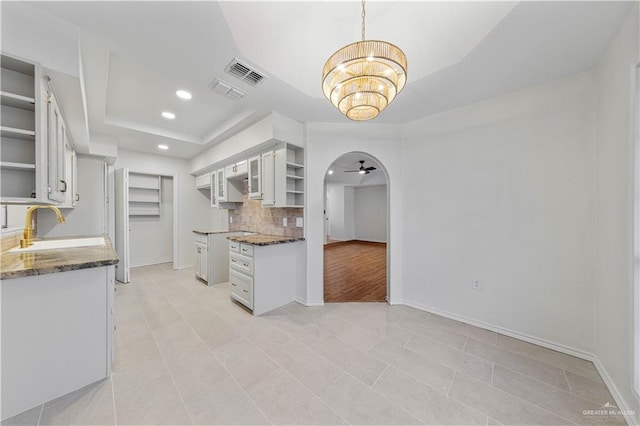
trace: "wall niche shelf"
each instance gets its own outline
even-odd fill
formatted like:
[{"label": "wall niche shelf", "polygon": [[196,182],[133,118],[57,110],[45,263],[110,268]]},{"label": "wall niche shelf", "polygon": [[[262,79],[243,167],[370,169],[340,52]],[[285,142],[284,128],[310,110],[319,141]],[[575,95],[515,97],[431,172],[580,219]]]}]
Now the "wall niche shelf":
[{"label": "wall niche shelf", "polygon": [[161,206],[161,176],[131,172],[129,174],[129,216],[160,216]]}]

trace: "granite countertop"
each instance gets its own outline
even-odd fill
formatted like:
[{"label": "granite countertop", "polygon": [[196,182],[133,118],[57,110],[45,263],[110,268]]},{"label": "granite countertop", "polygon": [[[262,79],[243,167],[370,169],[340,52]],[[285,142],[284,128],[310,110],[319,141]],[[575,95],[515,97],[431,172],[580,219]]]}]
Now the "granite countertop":
[{"label": "granite countertop", "polygon": [[255,234],[257,235],[231,236],[226,238],[229,240],[251,245],[262,246],[274,245],[278,244],[291,243],[300,241],[304,241],[304,238],[279,236],[271,235]]},{"label": "granite countertop", "polygon": [[236,233],[239,232],[250,232],[252,231],[236,230],[232,230],[234,231],[228,230],[194,230],[191,232],[198,234],[206,235],[211,234]]},{"label": "granite countertop", "polygon": [[[2,252],[0,259],[0,280],[47,274],[112,265],[118,264],[119,260],[108,236],[99,236],[105,238],[106,245],[100,246],[94,246],[46,250],[34,252],[16,253]],[[58,240],[65,238],[52,238]]]}]

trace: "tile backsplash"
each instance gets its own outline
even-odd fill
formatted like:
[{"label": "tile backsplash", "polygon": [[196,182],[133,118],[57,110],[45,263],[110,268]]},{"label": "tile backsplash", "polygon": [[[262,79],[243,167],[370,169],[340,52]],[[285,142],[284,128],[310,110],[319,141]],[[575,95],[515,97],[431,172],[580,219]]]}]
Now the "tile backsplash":
[{"label": "tile backsplash", "polygon": [[[293,237],[304,237],[304,228],[295,226],[296,222],[296,218],[303,218],[303,208],[262,208],[260,200],[249,200],[248,195],[247,184],[245,183],[243,189],[243,204],[237,208],[229,210],[229,217],[233,220],[229,225],[229,231],[244,230],[266,234]],[[286,227],[283,226],[283,220],[286,216],[288,222]]]}]

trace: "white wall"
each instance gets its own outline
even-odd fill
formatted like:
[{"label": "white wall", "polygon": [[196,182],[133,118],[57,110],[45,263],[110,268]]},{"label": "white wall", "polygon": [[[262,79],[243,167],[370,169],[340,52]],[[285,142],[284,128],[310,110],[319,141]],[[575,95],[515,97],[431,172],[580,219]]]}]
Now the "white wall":
[{"label": "white wall", "polygon": [[130,266],[133,267],[172,262],[173,258],[173,179],[169,177],[161,177],[161,193],[160,216],[130,216],[129,220],[130,234]]},{"label": "white wall", "polygon": [[354,210],[355,238],[359,240],[378,242],[386,242],[387,238],[387,198],[386,185],[377,185],[373,186],[354,187]]},{"label": "white wall", "polygon": [[3,2],[0,18],[1,22],[0,26],[2,43],[2,52],[11,54],[40,63],[43,66],[75,76],[79,76],[79,68],[80,64],[78,40],[78,29],[73,25],[49,14],[24,2]]},{"label": "white wall", "polygon": [[[593,328],[595,220],[594,203],[595,96],[592,73],[585,73],[416,121],[405,127],[403,170],[404,199],[403,234],[404,301],[429,310],[471,319],[498,329],[511,330],[522,336],[530,336],[584,354],[593,350]],[[483,291],[471,290],[472,278],[482,281]]]},{"label": "white wall", "polygon": [[350,240],[355,238],[354,225],[354,188],[338,183],[327,183],[327,211],[329,231],[329,236],[335,240]]},{"label": "white wall", "polygon": [[76,236],[87,235],[102,235],[106,232],[104,177],[103,161],[101,158],[78,155],[77,162],[78,171],[77,184],[78,193],[80,197],[77,207],[73,209],[61,209],[66,221],[63,225],[57,223],[55,214],[47,210],[41,210],[37,211],[38,219],[37,230],[40,237],[48,237]]},{"label": "white wall", "polygon": [[306,292],[297,294],[298,298],[311,305],[323,303],[323,292],[324,196],[324,182],[327,170],[338,157],[349,152],[362,152],[372,156],[388,176],[390,201],[390,239],[388,243],[389,263],[388,269],[390,288],[389,296],[391,303],[397,303],[402,300],[403,282],[402,256],[403,252],[403,172],[400,130],[398,126],[367,123],[307,123],[306,128],[307,139],[306,148],[306,182],[305,237],[307,241],[307,281]]},{"label": "white wall", "polygon": [[25,217],[28,206],[18,205],[5,205],[6,209],[6,220],[7,228],[1,230],[0,233],[3,234],[13,234],[24,229],[25,225]]},{"label": "white wall", "polygon": [[189,174],[190,170],[189,160],[171,158],[162,156],[119,149],[118,156],[113,168],[125,167],[132,171],[162,175],[172,175],[178,191],[178,202],[174,212],[178,221],[178,234],[173,236],[178,240],[178,268],[193,266],[193,250],[194,240],[193,229],[228,230],[228,215],[226,210],[211,209],[210,200],[201,192],[195,188],[195,177]]},{"label": "white wall", "polygon": [[633,124],[638,111],[633,108],[635,88],[635,67],[639,62],[638,23],[638,6],[636,5],[623,27],[608,49],[597,69],[598,110],[596,156],[597,180],[597,198],[595,202],[597,214],[597,256],[595,304],[595,343],[594,352],[615,387],[614,396],[623,399],[626,407],[636,411],[636,424],[640,422],[640,403],[633,391],[634,368],[633,339],[633,243],[634,155]]}]

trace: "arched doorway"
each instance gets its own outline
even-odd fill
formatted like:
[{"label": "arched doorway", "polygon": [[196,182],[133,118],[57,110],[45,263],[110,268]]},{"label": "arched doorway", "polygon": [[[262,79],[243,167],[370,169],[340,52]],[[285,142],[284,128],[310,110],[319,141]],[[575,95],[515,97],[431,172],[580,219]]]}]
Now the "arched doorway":
[{"label": "arched doorway", "polygon": [[389,211],[388,178],[385,168],[379,160],[369,154],[361,152],[351,152],[341,156],[334,161],[325,174],[324,209],[324,287],[323,294],[325,303],[340,302],[388,302],[388,215]]}]

